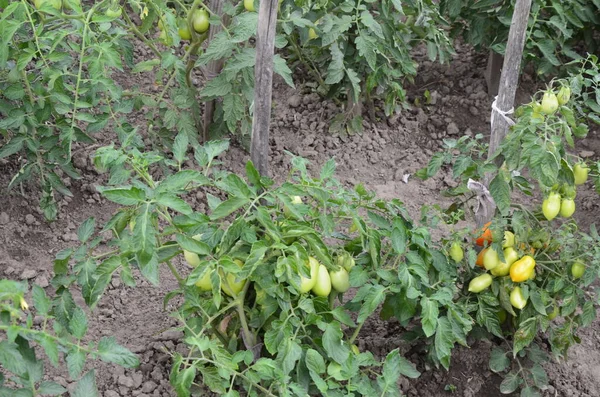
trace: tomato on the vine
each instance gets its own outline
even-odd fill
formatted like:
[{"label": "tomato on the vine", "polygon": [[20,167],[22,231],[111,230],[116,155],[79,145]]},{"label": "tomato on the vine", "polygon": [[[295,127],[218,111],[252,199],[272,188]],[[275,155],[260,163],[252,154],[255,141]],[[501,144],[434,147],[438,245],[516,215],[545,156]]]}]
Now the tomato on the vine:
[{"label": "tomato on the vine", "polygon": [[463,260],[464,256],[464,252],[462,248],[460,243],[458,241],[454,241],[451,246],[450,249],[450,257],[457,263]]},{"label": "tomato on the vine", "polygon": [[208,291],[212,290],[211,278],[211,274],[215,271],[213,270],[208,270],[202,278],[198,280],[195,284],[200,290],[204,291]]},{"label": "tomato on the vine", "polygon": [[309,28],[308,34],[309,40],[317,39],[319,37],[314,28]]},{"label": "tomato on the vine", "polygon": [[182,40],[191,40],[192,35],[186,20],[181,20],[180,22],[179,20],[178,31],[179,35]]},{"label": "tomato on the vine", "polygon": [[309,257],[310,277],[311,278],[307,278],[301,275],[300,278],[301,278],[300,291],[302,293],[306,293],[312,289],[315,285],[317,281],[317,277],[318,271],[320,265],[318,261],[313,257]]},{"label": "tomato on the vine", "polygon": [[559,105],[558,100],[555,94],[551,91],[546,91],[548,92],[545,92],[542,99],[541,108],[541,112],[547,115],[553,114],[557,110]]},{"label": "tomato on the vine", "polygon": [[316,296],[326,297],[330,294],[332,286],[331,281],[328,270],[327,271],[326,267],[320,264],[318,268],[317,276],[315,285],[313,286],[312,291]]},{"label": "tomato on the vine", "polygon": [[511,292],[510,297],[510,302],[512,306],[518,309],[522,309],[526,306],[527,302],[528,301],[524,298],[520,287],[516,286]]},{"label": "tomato on the vine", "polygon": [[110,7],[106,10],[105,15],[111,18],[116,18],[120,17],[122,13],[122,9],[121,7],[115,8],[110,8]]},{"label": "tomato on the vine", "polygon": [[482,233],[476,240],[476,244],[479,246],[484,246],[485,242],[491,243],[492,241],[492,231],[488,228],[491,226],[491,222],[487,222],[482,229]]},{"label": "tomato on the vine", "polygon": [[571,95],[571,91],[569,87],[565,86],[562,86],[559,91],[557,95],[558,105],[562,105],[566,104],[569,100]]},{"label": "tomato on the vine", "polygon": [[513,282],[522,282],[527,280],[530,278],[532,270],[535,268],[535,261],[533,257],[526,255],[517,261],[513,263],[510,269],[510,277]]},{"label": "tomato on the vine", "polygon": [[559,313],[559,309],[558,305],[555,304],[554,303],[552,312],[548,313],[547,316],[548,320],[552,320],[557,317]]},{"label": "tomato on the vine", "polygon": [[565,218],[571,217],[575,211],[576,205],[575,207],[575,203],[573,199],[563,199],[561,203],[560,210],[560,215]]},{"label": "tomato on the vine", "polygon": [[574,262],[571,268],[571,273],[574,279],[577,279],[582,277],[585,271],[586,267],[585,265],[580,262]]},{"label": "tomato on the vine", "polygon": [[491,275],[487,273],[485,273],[471,280],[469,284],[468,291],[470,292],[477,293],[481,292],[486,289],[489,288],[492,283],[493,279]]},{"label": "tomato on the vine", "polygon": [[[224,274],[222,271],[221,276],[226,278],[221,283],[221,288],[225,294],[235,298],[240,291],[242,290],[246,283],[246,280],[236,281],[236,274],[230,273]],[[236,258],[234,261],[241,269],[243,266],[243,262]]]},{"label": "tomato on the vine", "polygon": [[349,275],[345,268],[341,267],[337,271],[332,271],[328,274],[330,275],[331,285],[333,288],[335,290],[342,293],[346,292],[350,288],[349,279]]},{"label": "tomato on the vine", "polygon": [[[184,250],[183,249],[184,257],[188,265],[193,268],[197,267],[200,263],[200,257],[195,253],[190,251]],[[192,237],[195,241],[200,241],[202,234],[199,234]]]},{"label": "tomato on the vine", "polygon": [[192,18],[192,25],[194,29],[197,33],[203,33],[208,30],[210,25],[209,20],[209,16],[207,11],[203,9],[198,9],[200,10],[196,10]]},{"label": "tomato on the vine", "polygon": [[483,257],[483,263],[484,267],[488,270],[491,270],[497,267],[500,263],[499,257],[498,254],[493,248],[489,247],[486,251]]},{"label": "tomato on the vine", "polygon": [[553,192],[543,201],[542,208],[543,213],[547,220],[550,221],[558,215],[560,211],[561,201],[561,196],[557,193]]},{"label": "tomato on the vine", "polygon": [[585,163],[577,163],[573,168],[573,170],[575,185],[581,185],[585,183],[587,181],[589,169]]},{"label": "tomato on the vine", "polygon": [[505,231],[504,233],[504,237],[502,247],[503,248],[513,247],[515,243],[515,237],[513,233],[509,231]]},{"label": "tomato on the vine", "polygon": [[[293,196],[291,202],[292,205],[299,205],[303,203],[302,198],[299,196]],[[292,212],[290,210],[287,205],[284,205],[283,210],[284,214],[286,217],[290,217],[292,216]]]},{"label": "tomato on the vine", "polygon": [[34,0],[34,4],[36,8],[36,9],[40,9],[46,4],[50,5],[50,6],[55,9],[59,11],[62,6],[62,0]]},{"label": "tomato on the vine", "polygon": [[476,260],[476,265],[482,267],[484,267],[484,264],[483,259],[485,255],[485,254],[489,248],[490,247],[486,248],[485,248],[479,252],[479,253]]},{"label": "tomato on the vine", "polygon": [[244,0],[243,3],[246,10],[246,11],[253,12],[255,11],[254,0]]}]

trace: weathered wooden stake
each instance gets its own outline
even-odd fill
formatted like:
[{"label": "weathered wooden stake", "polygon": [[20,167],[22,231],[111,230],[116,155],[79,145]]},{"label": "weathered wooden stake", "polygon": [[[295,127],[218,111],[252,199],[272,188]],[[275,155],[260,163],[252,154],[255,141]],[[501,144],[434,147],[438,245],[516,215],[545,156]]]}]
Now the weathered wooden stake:
[{"label": "weathered wooden stake", "polygon": [[272,95],[272,87],[274,44],[275,39],[278,5],[278,0],[264,0],[260,2],[256,50],[255,83],[254,111],[251,144],[251,159],[259,173],[264,176],[268,176],[269,124],[270,126]]},{"label": "weathered wooden stake", "polygon": [[[532,0],[517,0],[513,15],[500,79],[499,92],[495,102],[495,107],[492,111],[491,118],[491,132],[488,158],[492,157],[507,134],[510,124],[506,117],[499,112],[507,112],[513,109],[517,86],[520,74],[520,68],[525,41],[527,26]],[[473,189],[478,195],[479,206],[475,214],[476,223],[479,228],[487,223],[493,216],[494,203],[489,193],[484,191],[491,181],[492,175],[487,175],[482,186],[477,189]]]},{"label": "weathered wooden stake", "polygon": [[[205,142],[209,139],[209,135],[208,131],[210,126],[212,123],[215,107],[215,100],[206,102],[203,117],[203,141]],[[220,72],[224,63],[224,59],[219,59],[211,62],[203,70],[207,82],[216,77]],[[226,0],[212,0],[210,4],[211,10],[214,13],[220,16],[223,25],[227,25],[229,18],[223,14],[223,5]],[[209,32],[208,43],[212,41],[215,36],[223,30],[222,25],[211,25]]]}]

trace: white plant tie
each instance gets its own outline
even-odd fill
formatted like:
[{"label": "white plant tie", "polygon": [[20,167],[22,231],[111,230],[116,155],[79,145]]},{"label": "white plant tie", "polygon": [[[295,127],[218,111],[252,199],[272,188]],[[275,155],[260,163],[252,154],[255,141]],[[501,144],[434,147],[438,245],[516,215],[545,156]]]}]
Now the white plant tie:
[{"label": "white plant tie", "polygon": [[492,104],[492,112],[491,123],[493,122],[493,118],[494,112],[495,112],[501,116],[509,126],[513,126],[515,123],[511,118],[506,115],[508,115],[512,114],[514,112],[514,108],[512,108],[507,111],[500,110],[497,106],[497,100],[498,96],[496,96]]},{"label": "white plant tie", "polygon": [[491,219],[494,213],[496,206],[495,202],[489,191],[485,185],[479,182],[469,179],[466,187],[477,195],[477,202],[476,206],[474,210],[476,216],[481,216],[485,219]]}]

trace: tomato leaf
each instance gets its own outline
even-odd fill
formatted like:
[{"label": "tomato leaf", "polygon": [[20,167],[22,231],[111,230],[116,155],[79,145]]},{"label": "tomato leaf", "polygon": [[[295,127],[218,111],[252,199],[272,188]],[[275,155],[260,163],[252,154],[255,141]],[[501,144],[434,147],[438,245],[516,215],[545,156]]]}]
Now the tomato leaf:
[{"label": "tomato leaf", "polygon": [[510,365],[510,360],[504,350],[498,347],[494,347],[490,355],[489,367],[492,371],[497,373],[505,371]]},{"label": "tomato leaf", "polygon": [[324,349],[328,355],[330,357],[335,361],[343,365],[348,358],[350,352],[348,347],[342,340],[344,335],[341,330],[340,323],[336,321],[331,321],[326,327],[323,333],[322,343]]},{"label": "tomato leaf", "polygon": [[513,350],[513,356],[515,357],[520,351],[531,343],[535,337],[537,333],[537,321],[535,317],[533,317],[528,319],[521,323],[519,329],[514,333]]},{"label": "tomato leaf", "polygon": [[421,323],[426,337],[430,337],[435,333],[437,324],[437,319],[439,314],[438,303],[426,297],[425,297],[420,300],[421,308]]},{"label": "tomato leaf", "polygon": [[514,392],[519,387],[523,380],[514,372],[509,372],[511,373],[507,374],[500,385],[500,392],[504,394],[510,394]]}]

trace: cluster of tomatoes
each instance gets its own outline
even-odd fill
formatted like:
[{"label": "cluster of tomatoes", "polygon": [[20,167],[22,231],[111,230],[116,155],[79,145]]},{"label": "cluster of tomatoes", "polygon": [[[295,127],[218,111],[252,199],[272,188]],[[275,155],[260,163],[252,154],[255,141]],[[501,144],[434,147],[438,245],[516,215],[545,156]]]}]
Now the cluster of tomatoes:
[{"label": "cluster of tomatoes", "polygon": [[542,203],[542,212],[547,220],[552,220],[559,214],[565,218],[572,216],[576,208],[574,200],[576,193],[576,186],[581,185],[587,181],[588,175],[588,169],[585,163],[578,163],[573,166],[574,182],[575,186],[570,186],[566,184],[559,188],[559,185],[554,186],[552,190]]},{"label": "cluster of tomatoes", "polygon": [[550,89],[546,91],[543,95],[541,103],[535,101],[532,105],[533,109],[532,118],[535,119],[544,120],[545,116],[554,114],[558,110],[559,106],[566,104],[569,100],[571,95],[571,89],[567,86],[562,86],[557,93]]}]

